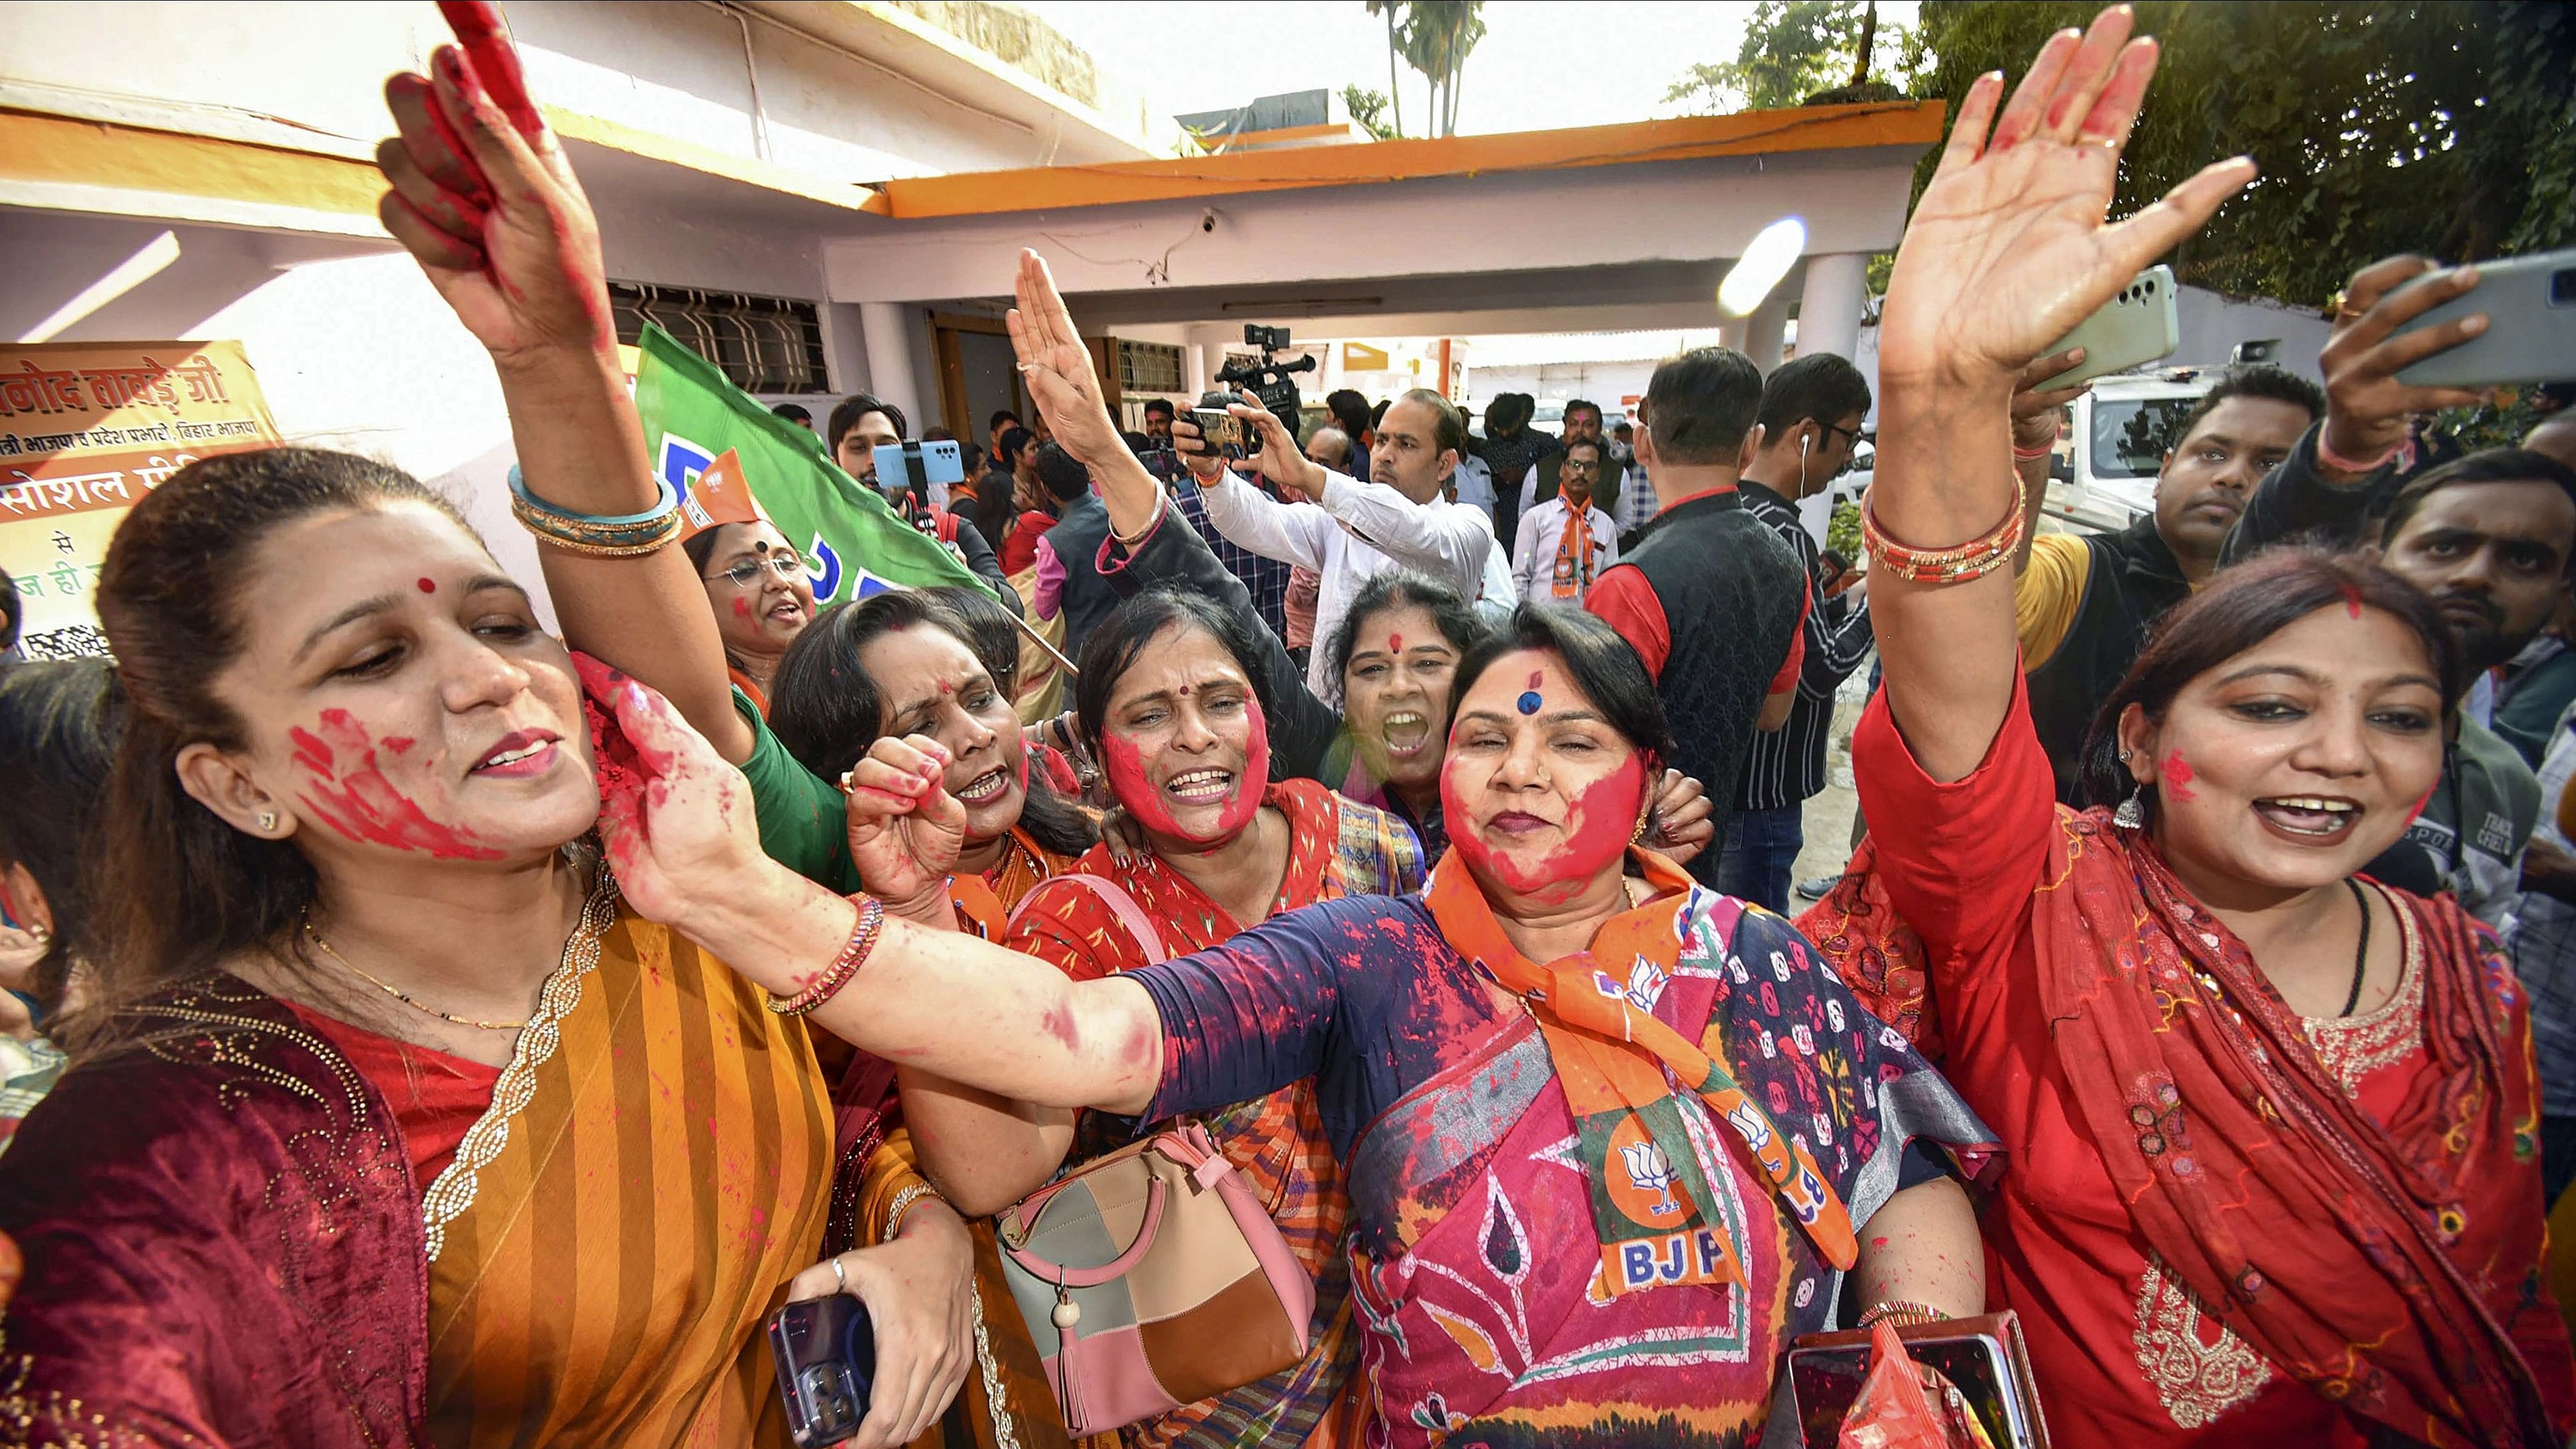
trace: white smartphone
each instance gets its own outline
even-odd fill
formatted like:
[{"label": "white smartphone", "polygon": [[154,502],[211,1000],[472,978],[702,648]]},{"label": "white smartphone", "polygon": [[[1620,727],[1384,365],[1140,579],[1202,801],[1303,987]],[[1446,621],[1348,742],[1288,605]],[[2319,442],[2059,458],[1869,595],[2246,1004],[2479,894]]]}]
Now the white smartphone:
[{"label": "white smartphone", "polygon": [[2170,268],[2160,265],[2139,274],[2121,292],[2042,353],[2044,357],[2079,345],[2087,351],[2083,362],[2038,386],[2041,391],[2060,389],[2169,356],[2180,346],[2175,281]]},{"label": "white smartphone", "polygon": [[[2576,380],[2576,248],[2476,264],[2480,278],[2469,292],[2433,308],[2407,324],[2397,335],[2438,326],[2472,313],[2485,313],[2489,323],[2483,333],[2401,369],[2396,376],[2405,384],[2471,388],[2510,383],[2534,383]],[[2447,270],[2428,272],[2399,288],[2400,294],[2450,274]]]}]

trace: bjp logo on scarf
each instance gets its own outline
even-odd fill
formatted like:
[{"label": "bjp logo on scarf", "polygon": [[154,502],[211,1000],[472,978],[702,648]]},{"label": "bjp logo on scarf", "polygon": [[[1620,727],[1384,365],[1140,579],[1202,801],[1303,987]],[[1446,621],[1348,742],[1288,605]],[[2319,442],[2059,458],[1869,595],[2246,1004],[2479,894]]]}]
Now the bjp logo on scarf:
[{"label": "bjp logo on scarf", "polygon": [[1638,1116],[1630,1115],[1613,1129],[1610,1140],[1614,1170],[1607,1174],[1609,1195],[1619,1211],[1636,1223],[1652,1228],[1669,1229],[1678,1226],[1691,1212],[1686,1191],[1676,1189],[1678,1174],[1665,1149],[1653,1139]]}]

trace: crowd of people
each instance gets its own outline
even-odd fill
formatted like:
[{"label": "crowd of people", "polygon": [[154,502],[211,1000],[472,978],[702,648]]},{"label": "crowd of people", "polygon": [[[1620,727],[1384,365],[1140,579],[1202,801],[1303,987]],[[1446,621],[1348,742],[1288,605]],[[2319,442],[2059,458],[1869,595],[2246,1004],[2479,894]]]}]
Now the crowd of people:
[{"label": "crowd of people", "polygon": [[[2475,281],[2408,257],[2364,267],[2338,301],[2318,385],[2265,365],[2231,369],[2175,428],[2151,514],[2109,535],[2042,530],[2068,354],[2039,355],[2254,177],[2222,160],[2125,221],[2105,213],[2157,56],[2120,6],[1971,89],[1898,252],[1881,314],[1877,385],[1830,353],[1760,369],[1720,347],[1669,359],[1615,431],[1585,402],[1551,435],[1508,393],[1469,422],[1440,392],[1335,393],[1311,428],[1244,401],[1231,455],[1165,401],[1124,432],[1042,258],[1022,253],[1009,327],[1032,417],[993,415],[956,490],[887,482],[890,509],[952,550],[976,581],[818,607],[805,558],[764,521],[687,528],[620,377],[596,227],[570,163],[487,46],[390,81],[384,220],[492,358],[514,425],[513,513],[535,536],[556,633],[447,497],[368,458],[290,446],[195,461],[132,509],[99,584],[108,661],[0,664],[0,1117],[0,1439],[68,1445],[786,1444],[766,1324],[782,1304],[852,1294],[875,1335],[861,1446],[1808,1444],[1783,1359],[1812,1333],[2015,1315],[2039,1415],[2059,1444],[2563,1446],[2576,1428],[2576,1363],[2547,1272],[2545,1213],[2576,1172],[2576,411],[2473,451],[2423,421],[2477,397],[2397,376],[2481,324],[2400,329]],[[1224,1345],[1155,1339],[1143,1286],[1122,1325],[1087,1321],[1063,1278],[1031,1287],[1015,1206],[1173,1121],[1199,1129],[1283,1244],[1296,1350],[1088,1435],[1076,1351],[1225,1361]],[[1821,902],[1786,915],[1843,685],[1874,653],[1881,673],[1849,743],[1867,833]],[[1822,552],[1795,507],[1846,471],[1875,412],[1862,560]],[[862,483],[910,420],[858,394],[816,432]]]}]

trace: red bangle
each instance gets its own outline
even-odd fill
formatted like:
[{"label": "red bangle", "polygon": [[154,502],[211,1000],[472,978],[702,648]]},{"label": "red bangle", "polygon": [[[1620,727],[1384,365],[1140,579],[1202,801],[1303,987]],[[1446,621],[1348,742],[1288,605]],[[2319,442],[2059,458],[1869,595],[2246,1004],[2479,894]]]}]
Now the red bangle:
[{"label": "red bangle", "polygon": [[771,994],[766,1004],[772,1012],[782,1015],[799,1016],[810,1012],[837,994],[856,974],[869,955],[882,928],[885,913],[881,902],[873,897],[860,897],[857,918],[852,934],[830,966],[794,997],[783,999]]},{"label": "red bangle", "polygon": [[2015,500],[2003,521],[1986,535],[1951,548],[1933,550],[1917,549],[1893,539],[1880,529],[1866,494],[1862,502],[1861,519],[1865,549],[1872,562],[1906,581],[1942,585],[1968,582],[2010,562],[2019,546],[2026,524],[2016,485]]},{"label": "red bangle", "polygon": [[2016,444],[2011,451],[2016,461],[2030,461],[2053,455],[2055,450],[2054,443],[2032,449],[2025,449]]}]

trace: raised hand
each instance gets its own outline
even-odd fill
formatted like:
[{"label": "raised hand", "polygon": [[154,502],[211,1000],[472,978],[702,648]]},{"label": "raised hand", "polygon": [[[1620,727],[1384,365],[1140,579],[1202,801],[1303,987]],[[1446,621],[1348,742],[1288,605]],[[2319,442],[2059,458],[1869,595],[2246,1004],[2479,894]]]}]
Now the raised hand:
[{"label": "raised hand", "polygon": [[2461,268],[2410,287],[2405,285],[2436,269],[2431,259],[2408,255],[2384,259],[2359,269],[2339,296],[2331,332],[2319,358],[2329,398],[2322,438],[2326,451],[2353,462],[2374,462],[2405,443],[2410,414],[2476,404],[2480,394],[2465,389],[2405,384],[2394,375],[2403,368],[2483,333],[2489,319],[2481,312],[2400,336],[2397,330],[2429,310],[2471,290],[2478,280],[2474,268]]},{"label": "raised hand", "polygon": [[442,5],[467,45],[441,45],[431,54],[431,77],[405,72],[389,79],[384,93],[400,134],[379,144],[376,161],[392,189],[379,203],[379,215],[471,331],[504,367],[546,352],[613,353],[615,342],[595,219],[559,143],[527,98],[507,31],[490,5]]},{"label": "raised hand", "polygon": [[1175,417],[1172,426],[1173,448],[1193,476],[1202,484],[1212,484],[1218,481],[1226,466],[1225,459],[1207,441],[1194,418],[1184,413]]},{"label": "raised hand", "polygon": [[1067,454],[1095,470],[1125,453],[1125,444],[1112,419],[1090,359],[1043,257],[1024,248],[1015,284],[1016,306],[1006,314],[1006,322],[1025,385],[1054,438]]},{"label": "raised hand", "polygon": [[2001,73],[1978,78],[1961,106],[1937,171],[1906,227],[1882,314],[1879,369],[1891,386],[1908,380],[1970,387],[2001,401],[2022,368],[2210,215],[2255,175],[2251,161],[2241,157],[2213,164],[2125,222],[2105,224],[2122,151],[2158,62],[2153,40],[2129,40],[2133,15],[2124,4],[2104,11],[2082,37],[2071,30],[2050,37],[1997,120]]},{"label": "raised hand", "polygon": [[2087,351],[2077,346],[2039,359],[2027,366],[2017,378],[2010,406],[2015,448],[2025,450],[2051,446],[2058,439],[2061,409],[2090,390],[2089,381],[2057,389],[2041,389],[2039,385],[2081,364]]},{"label": "raised hand", "polygon": [[966,812],[943,785],[950,752],[926,735],[879,739],[846,777],[848,842],[863,884],[893,912],[926,922],[936,920],[945,906],[946,885],[963,847]]}]

